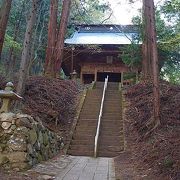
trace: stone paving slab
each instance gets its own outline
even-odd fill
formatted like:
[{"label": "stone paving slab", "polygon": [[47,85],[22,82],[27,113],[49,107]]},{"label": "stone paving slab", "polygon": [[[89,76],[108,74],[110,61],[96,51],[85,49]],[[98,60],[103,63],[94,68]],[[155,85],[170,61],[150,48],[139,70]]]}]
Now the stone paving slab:
[{"label": "stone paving slab", "polygon": [[40,180],[48,180],[52,179],[59,180],[115,180],[115,173],[114,162],[113,158],[96,158],[80,156],[61,156],[57,158],[38,165],[29,171],[29,173],[37,173],[37,179]]}]

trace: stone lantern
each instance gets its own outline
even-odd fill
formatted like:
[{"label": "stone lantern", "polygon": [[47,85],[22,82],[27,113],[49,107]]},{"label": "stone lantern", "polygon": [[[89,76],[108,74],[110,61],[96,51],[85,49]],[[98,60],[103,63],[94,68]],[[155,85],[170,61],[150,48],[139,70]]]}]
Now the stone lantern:
[{"label": "stone lantern", "polygon": [[17,94],[13,92],[14,88],[14,86],[12,82],[8,82],[6,85],[5,90],[0,90],[0,97],[2,100],[2,106],[0,110],[0,113],[8,113],[10,110],[10,108],[12,100],[19,100],[23,98]]},{"label": "stone lantern", "polygon": [[78,79],[77,78],[77,73],[74,69],[73,72],[69,75],[71,75],[71,79],[74,80]]}]

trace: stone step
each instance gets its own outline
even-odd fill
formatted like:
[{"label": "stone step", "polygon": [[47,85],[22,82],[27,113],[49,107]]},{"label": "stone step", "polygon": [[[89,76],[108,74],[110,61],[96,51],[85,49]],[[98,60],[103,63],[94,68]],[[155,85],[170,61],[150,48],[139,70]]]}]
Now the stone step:
[{"label": "stone step", "polygon": [[89,110],[89,112],[87,109],[86,111],[82,111],[80,115],[88,115],[86,116],[91,115],[96,116],[94,115],[98,116],[99,115],[99,111],[93,111]]},{"label": "stone step", "polygon": [[103,112],[103,117],[112,117],[110,118],[117,117],[121,117],[121,112],[112,113],[114,112],[110,113],[112,112]]},{"label": "stone step", "polygon": [[104,152],[98,152],[97,155],[97,157],[103,157],[108,158],[106,157],[110,158],[114,158],[117,157],[120,153]]},{"label": "stone step", "polygon": [[78,156],[91,156],[91,158],[94,154],[94,151],[92,150],[85,151],[79,150],[80,151],[74,150],[69,149],[68,152],[69,155]]},{"label": "stone step", "polygon": [[104,105],[104,107],[110,107],[108,108],[113,107],[121,107],[121,104],[118,102],[113,103],[115,102],[106,102],[105,100]]},{"label": "stone step", "polygon": [[105,96],[105,100],[108,99],[113,99],[120,100],[121,98],[122,97],[118,94],[110,94],[106,93]]},{"label": "stone step", "polygon": [[101,135],[99,138],[99,145],[107,145],[105,144],[110,145],[119,145],[117,144],[123,145],[124,144],[124,140],[123,137],[121,138],[108,139],[104,137],[105,138],[101,138]]},{"label": "stone step", "polygon": [[118,113],[122,114],[122,112],[120,108],[121,107],[115,107],[117,106],[111,108],[109,107],[104,107],[103,109],[103,113],[106,113],[110,112],[114,113]]},{"label": "stone step", "polygon": [[95,120],[90,121],[90,120],[83,119],[79,119],[77,123],[77,126],[81,126],[79,125],[86,126],[96,126],[97,124],[97,119]]},{"label": "stone step", "polygon": [[84,102],[84,105],[88,105],[95,104],[97,105],[101,103],[101,99],[91,99],[89,100],[85,100],[88,102]]},{"label": "stone step", "polygon": [[90,94],[97,93],[101,93],[102,95],[103,90],[99,89],[94,89],[90,90],[86,93],[89,95]]},{"label": "stone step", "polygon": [[75,150],[80,151],[78,150],[85,151],[90,151],[88,150],[93,151],[94,147],[94,144],[83,145],[77,144],[73,144],[75,145],[70,145],[70,150]]},{"label": "stone step", "polygon": [[120,121],[122,119],[121,114],[117,114],[113,115],[106,113],[108,114],[103,114],[102,117],[102,119],[107,119],[112,121],[113,120]]},{"label": "stone step", "polygon": [[85,101],[98,101],[102,99],[102,96],[91,96],[93,97],[89,96],[85,98]]},{"label": "stone step", "polygon": [[[92,111],[87,112],[89,111],[83,111],[80,113],[80,118],[83,119],[81,117],[84,116],[85,116],[84,119],[87,119],[85,118],[90,119],[95,119],[99,116],[99,112],[98,111],[94,113],[92,112],[94,111],[90,112]],[[91,116],[93,117],[88,117]]]},{"label": "stone step", "polygon": [[124,146],[119,146],[115,145],[117,146],[108,145],[104,146],[106,145],[101,145],[100,147],[99,145],[98,152],[108,151],[111,152],[120,152],[124,150]]},{"label": "stone step", "polygon": [[88,90],[87,93],[93,93],[102,92],[104,90],[98,89],[90,89],[92,90]]},{"label": "stone step", "polygon": [[121,96],[121,93],[117,90],[113,90],[107,89],[106,92],[106,94],[111,95],[117,95]]},{"label": "stone step", "polygon": [[101,121],[103,122],[110,123],[120,123],[118,122],[123,123],[123,121],[121,117],[117,116],[118,117],[114,117],[108,118],[110,117],[105,117],[103,116]]},{"label": "stone step", "polygon": [[100,142],[102,140],[113,141],[115,139],[116,140],[120,140],[124,138],[123,133],[121,134],[120,132],[119,135],[116,136],[112,135],[108,135],[100,134],[99,138]]},{"label": "stone step", "polygon": [[97,98],[102,98],[102,96],[103,92],[99,92],[95,93],[94,92],[92,93],[88,93],[86,96],[86,98],[91,98],[89,97],[96,98],[99,97]]},{"label": "stone step", "polygon": [[96,133],[96,128],[91,128],[93,129],[87,128],[76,127],[76,130],[78,134],[91,134],[89,135],[94,134]]},{"label": "stone step", "polygon": [[[112,133],[106,132],[102,132],[104,133],[100,133],[99,140],[101,141],[102,140],[103,141],[108,140],[106,141],[111,141],[116,140],[114,141],[118,140],[116,141],[121,140],[123,139],[123,134],[124,136],[123,132],[116,132]],[[110,137],[107,137],[108,136]]]},{"label": "stone step", "polygon": [[123,147],[122,150],[118,152],[113,152],[106,150],[102,151],[98,151],[97,155],[99,156],[97,157],[115,157],[119,155],[124,149]]},{"label": "stone step", "polygon": [[[81,111],[80,113],[85,112],[92,112],[96,113],[100,111],[100,106],[84,106]],[[91,107],[92,107],[92,108],[91,109]]]},{"label": "stone step", "polygon": [[88,144],[93,145],[94,145],[94,141],[96,141],[92,138],[93,139],[83,140],[85,139],[77,140],[73,140],[71,143],[71,145],[77,144],[82,145],[90,145]]},{"label": "stone step", "polygon": [[90,110],[90,107],[98,109],[100,109],[100,103],[87,103],[83,105],[83,108],[89,108]]},{"label": "stone step", "polygon": [[109,126],[109,127],[105,125],[102,123],[101,126],[100,131],[101,133],[106,132],[113,132],[111,133],[116,132],[121,132],[123,130],[123,126],[116,126],[118,127],[111,125],[113,126]]},{"label": "stone step", "polygon": [[86,134],[82,136],[83,135],[80,135],[75,132],[73,136],[73,140],[85,140],[94,139],[95,137],[95,135],[90,135]]},{"label": "stone step", "polygon": [[103,121],[101,123],[101,127],[112,129],[121,128],[123,128],[123,123],[118,122],[117,124],[117,122],[111,123],[107,122],[109,123],[107,123]]},{"label": "stone step", "polygon": [[86,118],[90,119],[90,118],[94,119],[98,119],[98,115],[88,114],[90,115],[83,114],[85,115],[80,115],[80,119],[85,119]]},{"label": "stone step", "polygon": [[79,131],[91,129],[96,129],[97,125],[98,124],[86,125],[88,124],[83,124],[83,126],[81,123],[77,124],[76,129],[77,130],[81,130]]},{"label": "stone step", "polygon": [[106,135],[113,136],[120,136],[123,132],[123,130],[119,131],[103,131],[99,134],[102,136],[108,136]]},{"label": "stone step", "polygon": [[103,110],[105,111],[111,109],[112,110],[116,110],[121,111],[121,106],[120,105],[114,106],[115,105],[111,106],[107,105],[109,104],[104,104]]},{"label": "stone step", "polygon": [[120,103],[114,103],[108,102],[108,104],[105,100],[104,104],[104,108],[122,108]]},{"label": "stone step", "polygon": [[82,118],[78,120],[78,123],[87,124],[93,124],[97,123],[97,118],[92,118],[88,119],[84,118],[83,120]]},{"label": "stone step", "polygon": [[105,99],[104,102],[105,106],[107,104],[111,104],[111,106],[116,105],[118,105],[116,104],[120,105],[120,100],[116,99]]}]

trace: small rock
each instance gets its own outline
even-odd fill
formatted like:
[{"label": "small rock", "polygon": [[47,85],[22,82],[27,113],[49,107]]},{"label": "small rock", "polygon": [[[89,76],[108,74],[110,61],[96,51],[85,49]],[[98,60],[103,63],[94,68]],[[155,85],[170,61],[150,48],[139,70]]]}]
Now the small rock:
[{"label": "small rock", "polygon": [[47,175],[42,175],[39,180],[51,180],[55,179],[55,177]]},{"label": "small rock", "polygon": [[32,155],[33,153],[33,148],[31,144],[28,144],[27,146],[27,150],[28,154]]},{"label": "small rock", "polygon": [[41,144],[39,143],[41,142],[36,141],[35,145],[34,143],[34,148],[38,151],[40,151]]},{"label": "small rock", "polygon": [[45,146],[49,144],[49,139],[47,131],[45,131],[45,133],[43,135],[43,142]]},{"label": "small rock", "polygon": [[13,122],[11,121],[15,118],[15,114],[10,112],[11,113],[1,113],[0,116],[0,121],[5,122]]},{"label": "small rock", "polygon": [[9,134],[13,134],[15,129],[16,129],[16,125],[10,125],[12,126],[8,129],[3,131],[5,132],[3,133]]},{"label": "small rock", "polygon": [[8,153],[8,158],[11,163],[14,163],[27,162],[27,153],[23,152],[11,152],[13,153]]},{"label": "small rock", "polygon": [[19,127],[17,128],[15,133],[21,133],[27,136],[28,136],[29,129],[25,127]]},{"label": "small rock", "polygon": [[43,160],[43,158],[40,152],[37,154],[37,158],[38,162],[44,161]]},{"label": "small rock", "polygon": [[0,153],[0,166],[5,164],[9,162],[9,160],[7,156],[7,155]]},{"label": "small rock", "polygon": [[16,125],[12,125],[11,128],[11,130],[15,130],[17,128]]},{"label": "small rock", "polygon": [[35,130],[36,129],[31,129],[29,132],[29,139],[31,143],[31,144],[35,144],[35,143],[37,140],[37,134]]},{"label": "small rock", "polygon": [[41,145],[43,142],[43,136],[41,130],[38,135],[38,140],[40,143]]},{"label": "small rock", "polygon": [[11,122],[3,122],[1,126],[2,126],[2,128],[6,130],[10,128],[11,124]]},{"label": "small rock", "polygon": [[0,142],[0,152],[3,152],[5,149],[7,145],[5,144],[1,144]]},{"label": "small rock", "polygon": [[15,151],[25,151],[27,150],[26,139],[25,135],[18,133],[20,134],[13,134],[10,138],[10,139],[7,144],[9,147],[11,149]]},{"label": "small rock", "polygon": [[16,123],[16,126],[21,127],[19,126],[23,126],[31,129],[32,127],[31,123],[30,123],[28,118],[23,117],[18,119],[17,119],[15,123]]},{"label": "small rock", "polygon": [[14,118],[12,121],[13,126],[15,124],[16,120]]},{"label": "small rock", "polygon": [[12,167],[14,171],[26,170],[31,168],[31,167],[28,163],[22,162],[15,162],[17,163],[12,163],[11,166]]}]

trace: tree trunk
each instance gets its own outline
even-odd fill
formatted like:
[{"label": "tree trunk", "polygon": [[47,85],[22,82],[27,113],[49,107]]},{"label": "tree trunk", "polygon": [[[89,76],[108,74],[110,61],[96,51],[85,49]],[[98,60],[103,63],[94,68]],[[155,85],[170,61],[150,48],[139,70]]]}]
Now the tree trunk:
[{"label": "tree trunk", "polygon": [[1,9],[0,10],[0,60],[1,58],[2,48],[3,46],[5,34],[8,21],[11,7],[12,1],[13,0],[3,0]]},{"label": "tree trunk", "polygon": [[156,32],[155,23],[155,13],[154,4],[154,0],[149,0],[151,13],[150,14],[150,23],[151,30],[150,28],[151,34],[151,40],[152,58],[152,64],[153,82],[153,86],[154,104],[154,113],[155,127],[159,125],[160,123],[160,96],[159,79],[159,74],[158,59],[157,42]]},{"label": "tree trunk", "polygon": [[64,0],[63,3],[61,17],[59,31],[57,35],[57,8],[58,0],[51,0],[50,19],[49,23],[48,38],[48,45],[46,53],[45,68],[45,75],[51,77],[58,77],[60,73],[61,66],[63,54],[64,44],[65,34],[66,32],[68,19],[70,11],[71,1],[72,0]]},{"label": "tree trunk", "polygon": [[57,34],[57,21],[58,5],[58,0],[51,0],[50,9],[50,16],[48,28],[48,42],[46,51],[45,66],[45,76],[48,76],[53,77],[54,75],[54,70],[55,62],[53,56],[54,51],[56,42]]},{"label": "tree trunk", "polygon": [[[38,58],[38,54],[37,54],[41,45],[42,45],[42,40],[41,42],[42,36],[42,35],[45,25],[45,21],[46,13],[43,12],[45,11],[43,11],[46,5],[44,1],[41,1],[41,3],[39,9],[38,16],[36,24],[36,26],[35,30],[33,34],[33,41],[31,47],[31,54],[28,70],[28,76],[33,74],[33,65],[34,65],[37,58]],[[42,29],[40,31],[38,35],[38,31],[39,27]],[[41,17],[43,17],[42,22],[41,21]]]},{"label": "tree trunk", "polygon": [[55,58],[55,64],[54,68],[55,76],[58,77],[59,77],[60,73],[61,65],[63,56],[64,44],[65,35],[67,27],[68,19],[70,11],[71,1],[72,0],[64,0],[63,3],[62,11],[61,16],[60,25],[57,42],[55,48],[55,54],[54,52]]},{"label": "tree trunk", "polygon": [[152,63],[151,54],[151,31],[150,33],[151,26],[150,28],[151,23],[150,14],[151,14],[150,9],[150,2],[147,0],[143,0],[143,10],[144,32],[143,49],[143,79],[146,80],[151,80],[152,78],[152,66],[151,61]]},{"label": "tree trunk", "polygon": [[[14,69],[16,62],[14,54],[14,47],[10,47],[9,54],[8,63],[7,76],[11,79],[13,79],[14,71]],[[23,13],[25,6],[25,4],[26,0],[24,0],[22,3],[21,9],[20,12],[19,11],[16,17],[16,19],[18,19],[15,25],[14,30],[13,41],[16,41],[18,36],[19,31],[22,18]]]},{"label": "tree trunk", "polygon": [[160,102],[159,75],[158,60],[157,41],[155,23],[155,16],[154,1],[152,0],[143,0],[144,19],[145,23],[144,22],[145,28],[145,33],[143,49],[144,50],[143,55],[144,53],[143,71],[145,79],[148,78],[148,80],[152,80],[153,84],[153,94],[154,98],[153,105],[153,121],[150,123],[153,123],[153,129],[157,127],[160,123]]},{"label": "tree trunk", "polygon": [[31,48],[30,49],[32,35],[33,31],[33,28],[36,21],[36,16],[38,4],[39,0],[33,0],[32,3],[32,7],[31,9],[29,18],[27,24],[25,36],[24,41],[22,54],[21,59],[19,74],[19,79],[17,87],[17,93],[21,95],[23,94],[25,87],[25,81],[27,77],[27,70],[30,58],[30,54]]}]

